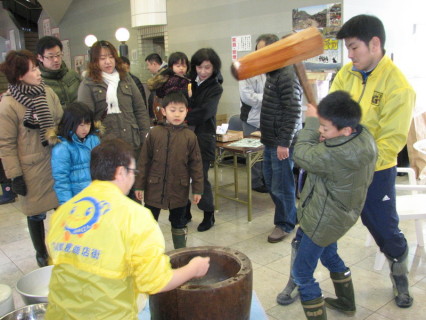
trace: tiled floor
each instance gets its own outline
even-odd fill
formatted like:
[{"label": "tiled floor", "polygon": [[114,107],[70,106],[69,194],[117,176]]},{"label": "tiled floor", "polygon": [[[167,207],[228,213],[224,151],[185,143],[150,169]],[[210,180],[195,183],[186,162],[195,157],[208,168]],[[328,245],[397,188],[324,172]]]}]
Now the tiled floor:
[{"label": "tiled floor", "polygon": [[[289,306],[284,307],[276,304],[275,299],[286,283],[289,275],[290,245],[292,235],[280,243],[272,244],[267,242],[267,235],[272,229],[274,207],[268,195],[253,192],[253,222],[248,223],[246,207],[222,198],[220,210],[216,215],[216,225],[209,231],[200,233],[195,230],[202,219],[202,213],[193,207],[193,220],[189,225],[188,246],[196,246],[213,245],[231,247],[245,253],[251,260],[254,271],[254,289],[270,320],[271,319],[304,319],[303,311],[299,301]],[[376,246],[365,247],[366,229],[359,221],[339,242],[339,253],[352,271],[356,296],[357,312],[353,319],[383,320],[388,319],[396,320],[405,319],[426,319],[426,255],[424,247],[417,246],[413,221],[405,221],[400,226],[406,236],[410,249],[409,260],[411,293],[414,298],[414,305],[408,309],[401,309],[396,306],[393,300],[391,283],[387,263],[380,272],[373,269]],[[36,268],[34,255],[26,224],[26,218],[19,210],[19,203],[0,206],[0,282],[15,287],[17,280],[24,274]],[[315,276],[319,282],[325,296],[332,296],[334,291],[327,270],[319,263]],[[163,211],[160,217],[160,225],[166,240],[166,250],[173,249],[167,211]],[[328,309],[328,319],[347,319],[347,317]],[[223,184],[233,176],[225,167],[220,174]],[[22,306],[23,302],[15,290],[14,295],[15,307]],[[426,223],[423,230],[426,238]]]}]

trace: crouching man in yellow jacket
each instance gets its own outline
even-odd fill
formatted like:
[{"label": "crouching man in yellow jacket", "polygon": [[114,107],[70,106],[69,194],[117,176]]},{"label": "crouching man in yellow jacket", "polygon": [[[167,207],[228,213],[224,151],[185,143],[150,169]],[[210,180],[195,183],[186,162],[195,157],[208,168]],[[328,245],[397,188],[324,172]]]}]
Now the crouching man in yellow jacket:
[{"label": "crouching man in yellow jacket", "polygon": [[54,265],[51,278],[48,298],[49,302],[46,319],[137,319],[137,297],[139,293],[153,294],[170,290],[195,277],[205,276],[209,267],[209,258],[194,257],[184,268],[172,269],[168,256],[164,254],[165,244],[160,228],[148,209],[143,207],[126,196],[134,183],[136,168],[131,147],[119,139],[104,142],[92,150],[91,161],[91,173],[93,181],[88,187],[64,204],[53,214],[47,239],[50,256]]}]

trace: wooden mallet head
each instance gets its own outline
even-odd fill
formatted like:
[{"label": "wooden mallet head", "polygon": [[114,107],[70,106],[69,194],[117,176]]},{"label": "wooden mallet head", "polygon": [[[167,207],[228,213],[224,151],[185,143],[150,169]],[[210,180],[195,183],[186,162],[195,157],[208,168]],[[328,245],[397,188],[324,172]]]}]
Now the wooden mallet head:
[{"label": "wooden mallet head", "polygon": [[302,61],[306,59],[314,57],[324,52],[323,38],[319,31],[314,26],[302,31],[290,35],[274,43],[247,55],[234,62],[231,67],[231,71],[234,77],[238,80],[243,80],[261,74],[273,71],[289,65],[294,64],[296,72],[302,86],[308,102],[316,106],[316,103],[312,89],[307,79],[305,70]]},{"label": "wooden mallet head", "polygon": [[238,80],[243,80],[261,74],[276,70],[286,66],[291,65],[316,56],[324,52],[323,38],[317,28],[311,27],[299,32],[292,34],[287,37],[243,57],[234,62],[231,67],[231,71],[234,77]]}]

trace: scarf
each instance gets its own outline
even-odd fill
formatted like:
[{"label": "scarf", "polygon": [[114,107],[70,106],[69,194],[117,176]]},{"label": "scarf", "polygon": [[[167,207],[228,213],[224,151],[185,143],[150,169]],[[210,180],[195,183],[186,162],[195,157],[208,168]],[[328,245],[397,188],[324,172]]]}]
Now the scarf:
[{"label": "scarf", "polygon": [[55,126],[49,107],[48,107],[44,82],[42,81],[40,85],[35,86],[22,83],[7,86],[13,98],[27,108],[24,115],[23,122],[24,126],[31,129],[40,129],[40,139],[43,146],[47,146],[48,142],[45,136],[47,129]]},{"label": "scarf", "polygon": [[59,70],[53,70],[45,68],[41,63],[39,67],[39,68],[42,73],[42,77],[44,78],[56,80],[60,80],[67,74],[68,70],[68,69],[65,63],[63,61]]},{"label": "scarf", "polygon": [[114,69],[113,73],[109,74],[104,72],[102,72],[102,76],[104,81],[108,86],[106,95],[107,109],[107,114],[114,114],[121,113],[119,106],[117,95],[118,84],[120,80],[119,73]]}]

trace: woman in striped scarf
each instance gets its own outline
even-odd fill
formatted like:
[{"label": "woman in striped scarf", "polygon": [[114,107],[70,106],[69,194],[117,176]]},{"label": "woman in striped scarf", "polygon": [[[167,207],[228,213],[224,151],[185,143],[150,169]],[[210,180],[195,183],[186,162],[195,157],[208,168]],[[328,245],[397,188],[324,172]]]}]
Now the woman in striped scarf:
[{"label": "woman in striped scarf", "polygon": [[9,83],[8,91],[2,97],[0,103],[0,153],[7,178],[12,179],[12,190],[20,196],[22,212],[26,215],[30,234],[36,253],[37,264],[41,267],[48,265],[48,255],[44,241],[45,235],[43,222],[46,217],[46,212],[57,207],[58,203],[53,187],[53,181],[50,162],[51,154],[51,148],[48,144],[46,137],[47,130],[58,125],[63,113],[59,100],[51,88],[45,86],[42,80],[40,70],[38,69],[35,55],[27,50],[9,52],[4,63],[0,64],[0,71],[4,73]]}]

